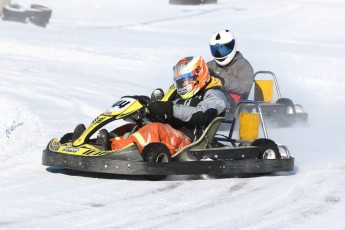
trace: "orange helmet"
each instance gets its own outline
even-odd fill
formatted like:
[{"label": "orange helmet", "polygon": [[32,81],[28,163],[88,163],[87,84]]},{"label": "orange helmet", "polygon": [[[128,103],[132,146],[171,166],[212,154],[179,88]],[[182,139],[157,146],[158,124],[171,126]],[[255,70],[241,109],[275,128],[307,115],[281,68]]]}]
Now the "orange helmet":
[{"label": "orange helmet", "polygon": [[191,98],[196,95],[198,91],[204,87],[210,78],[209,72],[204,60],[200,55],[196,57],[186,57],[180,60],[173,68],[173,72],[174,76],[173,78],[175,86],[176,86],[177,92],[181,97],[183,99],[187,99]]}]

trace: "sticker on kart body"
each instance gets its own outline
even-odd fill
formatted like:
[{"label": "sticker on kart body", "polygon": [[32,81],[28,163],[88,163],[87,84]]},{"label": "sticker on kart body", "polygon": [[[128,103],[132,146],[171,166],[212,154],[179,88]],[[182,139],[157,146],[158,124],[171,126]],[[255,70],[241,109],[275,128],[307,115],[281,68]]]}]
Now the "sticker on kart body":
[{"label": "sticker on kart body", "polygon": [[104,115],[110,115],[111,113],[123,111],[126,109],[136,101],[136,99],[132,98],[121,98],[121,99],[112,105],[112,107],[105,112]]},{"label": "sticker on kart body", "polygon": [[[97,117],[96,119],[92,121],[92,124],[97,124],[102,122],[105,118],[103,117]],[[104,114],[106,115],[105,112]]]},{"label": "sticker on kart body", "polygon": [[55,139],[51,142],[50,147],[50,149],[53,151],[57,151],[61,145],[59,141],[56,139]]},{"label": "sticker on kart body", "polygon": [[63,149],[63,151],[72,152],[74,153],[78,151],[80,149],[73,147],[67,147]]}]

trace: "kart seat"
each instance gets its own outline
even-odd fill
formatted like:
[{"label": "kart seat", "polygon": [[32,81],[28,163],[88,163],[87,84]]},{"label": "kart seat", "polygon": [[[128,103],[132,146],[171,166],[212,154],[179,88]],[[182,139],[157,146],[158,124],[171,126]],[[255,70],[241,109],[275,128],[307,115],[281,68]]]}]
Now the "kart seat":
[{"label": "kart seat", "polygon": [[224,117],[217,117],[209,124],[203,132],[202,134],[197,140],[186,146],[181,149],[173,155],[172,154],[172,158],[177,157],[179,161],[184,161],[188,160],[187,153],[190,150],[199,150],[209,148],[214,139],[215,135],[216,134],[221,123],[225,120]]}]

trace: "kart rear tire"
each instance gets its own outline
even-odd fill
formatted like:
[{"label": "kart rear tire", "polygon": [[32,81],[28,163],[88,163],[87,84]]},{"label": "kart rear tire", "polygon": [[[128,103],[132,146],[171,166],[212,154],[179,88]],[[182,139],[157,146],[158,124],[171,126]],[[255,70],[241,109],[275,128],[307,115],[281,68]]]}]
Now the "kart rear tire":
[{"label": "kart rear tire", "polygon": [[[143,150],[142,155],[145,162],[170,162],[171,160],[171,155],[169,149],[164,144],[160,143],[151,143],[147,145],[146,145]],[[155,175],[153,176],[146,176],[147,179],[153,181],[157,181],[166,178],[166,175]]]},{"label": "kart rear tire", "polygon": [[293,101],[287,98],[280,98],[275,102],[278,104],[283,104],[285,107],[285,113],[288,114],[295,114],[296,112],[295,106],[293,102],[291,102]]},{"label": "kart rear tire", "polygon": [[251,146],[255,146],[259,147],[259,150],[258,159],[280,159],[281,157],[281,153],[280,155],[279,149],[276,143],[269,139],[262,138],[258,139],[253,142],[252,142]]}]

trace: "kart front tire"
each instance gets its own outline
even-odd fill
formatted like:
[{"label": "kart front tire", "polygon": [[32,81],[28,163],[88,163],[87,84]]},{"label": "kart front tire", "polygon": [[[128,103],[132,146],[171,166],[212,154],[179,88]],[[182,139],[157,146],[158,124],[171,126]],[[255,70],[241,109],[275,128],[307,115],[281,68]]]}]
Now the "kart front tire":
[{"label": "kart front tire", "polygon": [[[150,143],[143,149],[142,154],[143,158],[145,162],[170,162],[171,160],[171,155],[169,149],[164,144],[160,143]],[[155,175],[153,176],[146,176],[147,179],[153,181],[157,181],[166,178],[166,175]]]},{"label": "kart front tire", "polygon": [[84,124],[78,124],[75,129],[73,133],[73,137],[72,139],[73,141],[79,138],[83,133],[86,129],[86,128]]},{"label": "kart front tire", "polygon": [[62,144],[68,143],[69,142],[73,140],[73,133],[67,133],[61,137],[60,142]]},{"label": "kart front tire", "polygon": [[259,149],[258,159],[280,159],[281,157],[281,153],[280,155],[279,149],[276,143],[269,139],[261,138],[259,139],[258,139],[253,142],[252,142],[251,146],[257,146]]},{"label": "kart front tire", "polygon": [[80,137],[85,130],[86,129],[84,124],[81,124],[77,125],[73,133],[67,133],[61,137],[60,142],[62,144],[68,143],[69,142],[74,141]]}]

